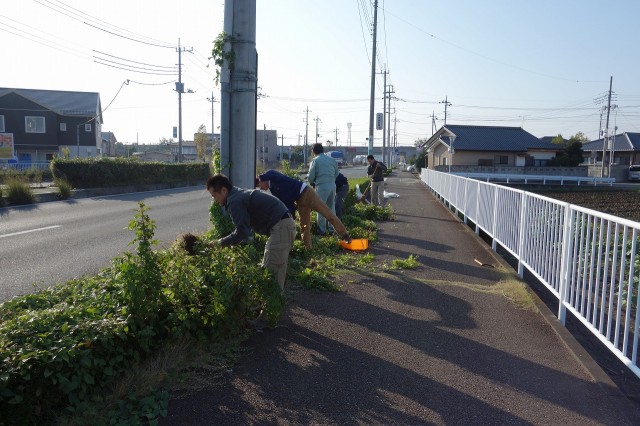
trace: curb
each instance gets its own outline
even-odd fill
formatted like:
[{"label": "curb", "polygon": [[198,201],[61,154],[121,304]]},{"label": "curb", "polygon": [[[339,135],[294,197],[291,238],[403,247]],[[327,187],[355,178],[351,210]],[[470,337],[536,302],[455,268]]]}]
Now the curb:
[{"label": "curb", "polygon": [[[142,192],[191,187],[203,185],[201,183],[191,183],[173,184],[158,184],[142,185],[115,187],[111,187],[84,189],[76,189],[72,190],[72,195],[67,200],[87,198],[102,196],[114,195],[128,193]],[[53,190],[54,191],[36,193],[35,195],[36,203],[56,201],[64,201],[64,199],[59,198],[57,191]]]}]

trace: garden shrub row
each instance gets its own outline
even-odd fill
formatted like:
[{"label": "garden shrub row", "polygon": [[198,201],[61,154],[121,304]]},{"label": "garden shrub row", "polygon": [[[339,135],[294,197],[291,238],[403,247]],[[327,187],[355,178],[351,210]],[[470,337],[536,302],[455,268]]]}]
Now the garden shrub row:
[{"label": "garden shrub row", "polygon": [[211,173],[209,163],[177,163],[141,162],[136,159],[127,158],[73,159],[56,158],[50,164],[51,171],[54,179],[64,179],[75,188],[93,188],[128,185],[169,184],[195,183],[204,182]]}]

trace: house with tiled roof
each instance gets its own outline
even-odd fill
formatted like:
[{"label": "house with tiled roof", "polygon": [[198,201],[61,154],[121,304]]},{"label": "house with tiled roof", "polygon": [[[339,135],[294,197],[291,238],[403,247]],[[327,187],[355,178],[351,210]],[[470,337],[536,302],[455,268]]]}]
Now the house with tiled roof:
[{"label": "house with tiled roof", "polygon": [[602,162],[604,152],[605,164],[623,165],[640,164],[640,133],[624,132],[624,133],[613,135],[605,145],[603,138],[583,144],[583,148],[584,156],[587,162],[593,164]]},{"label": "house with tiled roof", "polygon": [[540,167],[546,166],[549,160],[556,156],[559,150],[558,146],[538,138],[519,127],[460,125],[447,124],[439,129],[422,147],[427,150],[427,167],[433,169],[441,169],[445,166],[454,168],[462,166],[515,167],[535,166]]},{"label": "house with tiled roof", "polygon": [[81,92],[8,88],[0,88],[0,132],[12,146],[14,161],[30,163],[31,162],[49,161],[67,148],[71,157],[92,157],[102,155],[102,140],[101,127],[103,122],[100,95],[94,92]]}]

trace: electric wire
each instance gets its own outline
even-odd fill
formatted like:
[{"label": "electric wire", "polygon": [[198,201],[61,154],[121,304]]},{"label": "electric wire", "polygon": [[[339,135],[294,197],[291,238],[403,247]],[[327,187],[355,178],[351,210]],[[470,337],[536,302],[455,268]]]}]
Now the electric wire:
[{"label": "electric wire", "polygon": [[[58,5],[49,0],[32,0],[35,2],[56,12],[94,28],[132,41],[157,47],[174,49],[176,46],[172,44],[158,41],[148,37],[137,34],[104,21],[70,6],[58,0],[55,1]],[[108,30],[102,27],[102,24],[122,32],[131,34],[132,36],[121,34],[113,30]],[[153,42],[144,40],[154,40]],[[94,23],[86,22],[90,21]]]}]

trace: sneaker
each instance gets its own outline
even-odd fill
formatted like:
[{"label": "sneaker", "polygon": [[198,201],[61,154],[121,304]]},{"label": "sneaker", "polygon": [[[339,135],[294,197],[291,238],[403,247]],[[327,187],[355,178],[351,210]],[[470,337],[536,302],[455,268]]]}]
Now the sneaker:
[{"label": "sneaker", "polygon": [[349,244],[353,241],[352,240],[348,233],[346,233],[344,234],[342,239],[348,244]]}]

